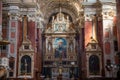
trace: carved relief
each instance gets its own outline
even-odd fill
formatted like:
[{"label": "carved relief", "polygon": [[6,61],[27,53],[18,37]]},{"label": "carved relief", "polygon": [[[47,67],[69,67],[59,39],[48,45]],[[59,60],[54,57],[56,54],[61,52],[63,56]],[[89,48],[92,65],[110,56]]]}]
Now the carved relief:
[{"label": "carved relief", "polygon": [[68,16],[66,16],[62,13],[58,13],[55,18],[55,16],[52,17],[52,27],[50,26],[48,26],[47,31],[46,29],[45,33],[52,33],[50,32],[55,33],[66,33],[70,31],[73,32],[75,32],[73,28],[72,27],[71,25],[70,27],[70,21]]},{"label": "carved relief", "polygon": [[104,10],[102,16],[103,14],[103,18],[106,19],[113,19],[113,18],[116,14],[115,15],[115,10],[111,9],[106,9],[108,10]]}]

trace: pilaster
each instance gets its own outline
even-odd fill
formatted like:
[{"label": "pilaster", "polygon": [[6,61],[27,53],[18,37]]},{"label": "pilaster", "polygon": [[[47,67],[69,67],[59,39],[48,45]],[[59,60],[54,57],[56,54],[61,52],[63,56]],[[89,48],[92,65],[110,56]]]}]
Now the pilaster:
[{"label": "pilaster", "polygon": [[[103,65],[104,67],[103,57],[103,53],[102,52],[103,48],[102,44],[103,46],[103,40],[102,39],[103,35],[101,34],[103,34],[103,30],[101,29],[103,29],[102,18],[102,4],[101,0],[97,0],[94,2],[90,1],[92,2],[86,0],[86,1],[83,2],[83,3],[85,10],[84,9],[85,13],[84,12],[85,16],[85,31],[84,29],[85,35],[85,47],[87,48],[88,43],[92,42],[91,41],[91,37],[96,40],[97,44],[101,50],[100,63],[102,64],[101,67],[101,76],[104,76],[104,69]],[[86,66],[86,73],[87,71],[88,73],[88,68],[90,67]],[[86,52],[86,59],[88,55],[87,54]],[[87,62],[89,63],[88,60]],[[87,73],[86,74],[87,77]],[[95,74],[94,76],[96,76]]]},{"label": "pilaster", "polygon": [[17,47],[18,41],[17,43],[18,39],[17,41],[18,37],[18,32],[19,20],[18,22],[19,18],[18,20],[19,12],[19,7],[17,6],[11,6],[13,5],[9,6],[9,13],[8,11],[9,17],[9,40],[11,43],[9,46],[9,51],[8,49],[9,53],[9,57],[14,57],[15,58],[14,63],[14,68],[13,72],[14,70],[13,74],[13,78],[16,78],[17,68],[17,56],[18,50],[17,52]]},{"label": "pilaster", "polygon": [[115,56],[116,54],[114,48],[114,41],[115,37],[113,32],[114,22],[113,20],[116,15],[115,16],[116,12],[116,7],[115,3],[109,2],[103,2],[102,4],[102,8],[103,22],[103,46],[104,60],[105,74],[106,77],[115,77],[116,75],[116,71],[113,75],[113,72],[107,71],[106,67],[108,62],[109,60],[112,66],[113,63],[114,65],[115,63]]}]

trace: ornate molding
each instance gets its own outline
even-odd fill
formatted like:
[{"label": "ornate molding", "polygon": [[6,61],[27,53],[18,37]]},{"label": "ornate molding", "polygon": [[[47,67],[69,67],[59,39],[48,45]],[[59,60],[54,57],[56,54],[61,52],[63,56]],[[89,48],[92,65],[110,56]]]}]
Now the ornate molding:
[{"label": "ornate molding", "polygon": [[114,17],[115,15],[116,17],[116,11],[110,8],[106,10],[103,10],[102,16],[103,14],[103,19],[113,19]]}]

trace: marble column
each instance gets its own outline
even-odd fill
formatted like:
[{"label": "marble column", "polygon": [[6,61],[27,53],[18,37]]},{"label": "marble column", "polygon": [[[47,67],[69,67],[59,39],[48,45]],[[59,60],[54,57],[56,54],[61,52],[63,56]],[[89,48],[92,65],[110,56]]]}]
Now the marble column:
[{"label": "marble column", "polygon": [[9,46],[8,50],[9,56],[13,56],[15,59],[14,67],[15,67],[13,71],[14,71],[13,74],[13,78],[16,78],[17,70],[18,66],[17,68],[17,56],[18,50],[17,52],[18,48],[17,45],[18,47],[18,35],[19,37],[18,32],[19,22],[18,15],[19,17],[18,13],[19,15],[19,10],[20,10],[18,6],[11,5],[10,7],[9,5],[9,33],[8,37],[9,35],[9,40],[11,43]]},{"label": "marble column", "polygon": [[[114,44],[113,41],[114,43],[114,38],[115,36],[113,34],[114,21],[113,21],[115,14],[111,15],[109,14],[111,13],[115,13],[115,6],[110,6],[113,5],[115,5],[115,3],[111,3],[107,4],[103,4],[102,8],[103,10],[102,9],[103,17],[103,46],[104,60],[104,67],[106,66],[108,61],[110,61],[112,65],[113,64],[115,63],[115,55]],[[116,75],[111,73],[105,68],[105,77],[115,77]],[[110,8],[112,7],[113,9]]]}]

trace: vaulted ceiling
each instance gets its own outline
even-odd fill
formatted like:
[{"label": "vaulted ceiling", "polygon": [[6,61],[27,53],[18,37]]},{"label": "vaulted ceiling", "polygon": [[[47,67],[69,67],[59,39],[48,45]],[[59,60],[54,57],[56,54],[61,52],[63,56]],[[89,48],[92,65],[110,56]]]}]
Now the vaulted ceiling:
[{"label": "vaulted ceiling", "polygon": [[52,15],[58,12],[59,12],[61,6],[62,13],[63,12],[70,15],[74,21],[79,15],[79,14],[82,10],[82,6],[80,2],[80,0],[40,0],[39,2],[40,8],[44,16],[44,19],[48,20]]}]

